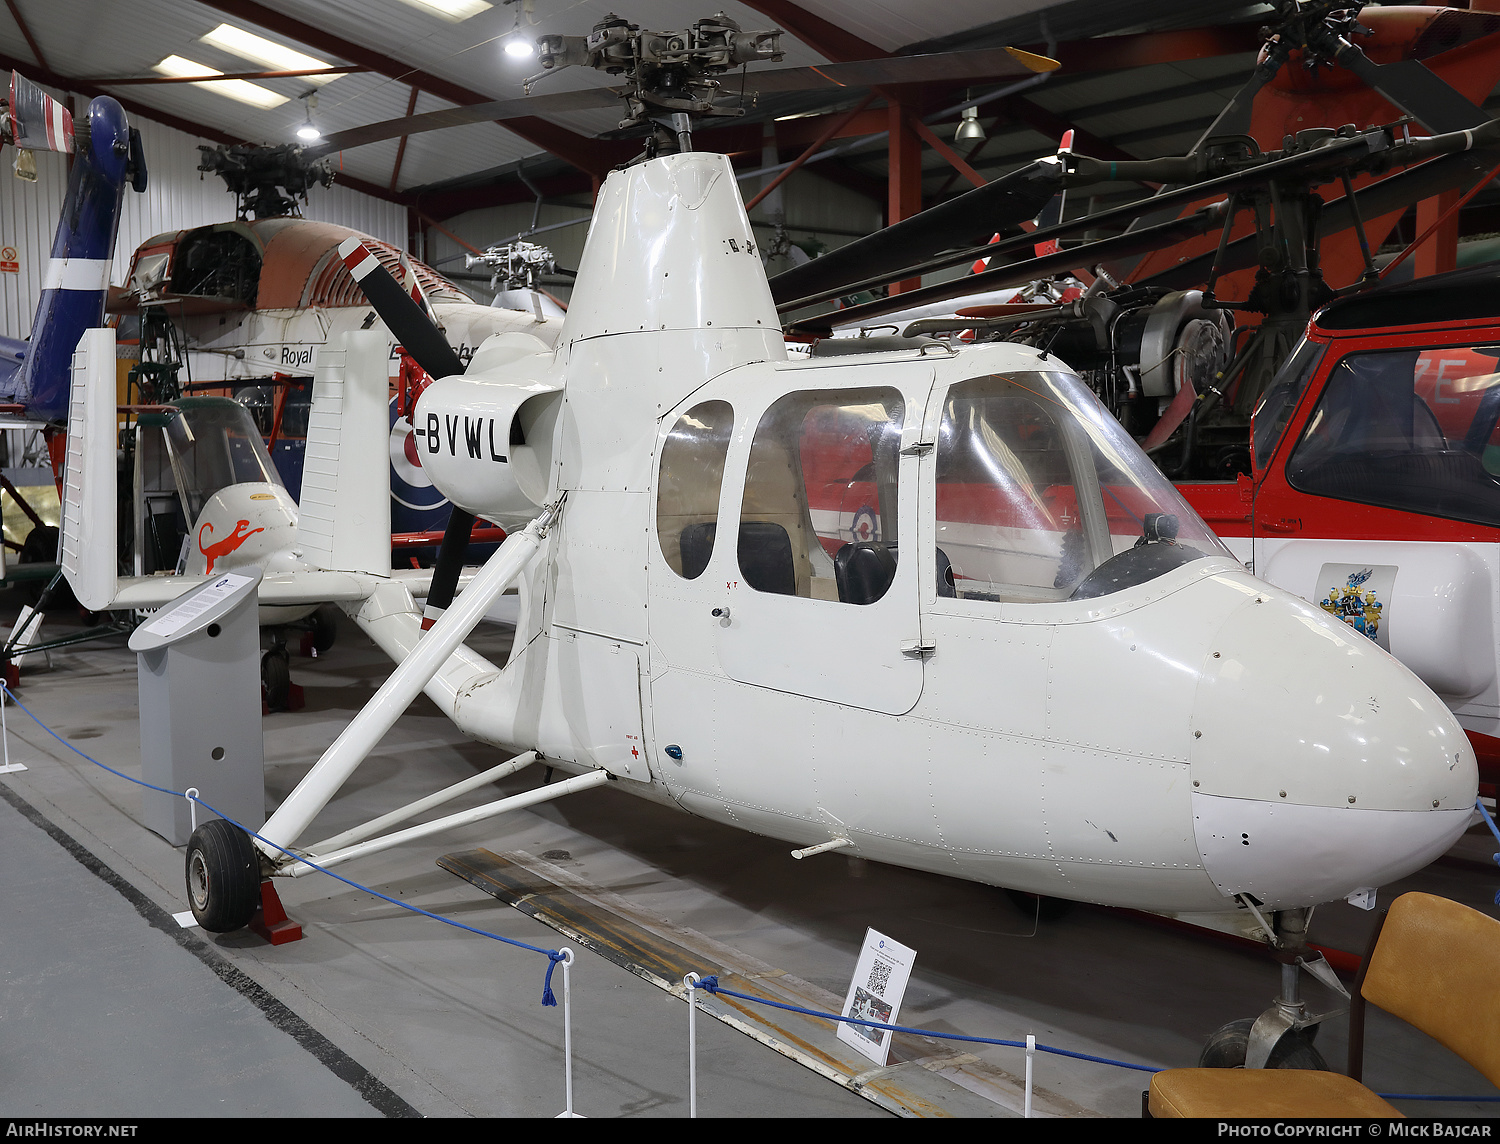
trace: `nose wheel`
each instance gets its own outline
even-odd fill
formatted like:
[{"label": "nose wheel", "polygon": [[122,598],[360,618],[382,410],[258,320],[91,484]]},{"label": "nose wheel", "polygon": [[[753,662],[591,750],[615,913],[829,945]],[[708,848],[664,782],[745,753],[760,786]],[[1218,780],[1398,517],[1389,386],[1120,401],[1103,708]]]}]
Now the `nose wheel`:
[{"label": "nose wheel", "polygon": [[242,928],[249,923],[260,901],[260,859],[248,835],[238,827],[223,819],[213,819],[198,827],[189,839],[185,859],[185,878],[190,907],[197,923],[208,932],[224,933]]},{"label": "nose wheel", "polygon": [[[1245,1068],[1251,1035],[1256,1018],[1245,1018],[1227,1023],[1210,1036],[1200,1056],[1198,1068]],[[1318,1027],[1314,1025],[1304,1030],[1288,1031],[1275,1042],[1264,1067],[1326,1071],[1330,1068],[1313,1042]]]},{"label": "nose wheel", "polygon": [[1253,904],[1246,902],[1272,938],[1272,953],[1281,966],[1281,994],[1259,1017],[1236,1020],[1223,1026],[1210,1037],[1200,1057],[1199,1067],[1226,1068],[1275,1068],[1327,1070],[1329,1066],[1313,1043],[1320,1023],[1345,1011],[1340,1009],[1318,1014],[1311,1013],[1300,995],[1300,973],[1304,970],[1348,1000],[1349,995],[1323,956],[1307,946],[1306,931],[1311,909],[1286,910],[1273,914],[1274,924],[1269,926]]}]

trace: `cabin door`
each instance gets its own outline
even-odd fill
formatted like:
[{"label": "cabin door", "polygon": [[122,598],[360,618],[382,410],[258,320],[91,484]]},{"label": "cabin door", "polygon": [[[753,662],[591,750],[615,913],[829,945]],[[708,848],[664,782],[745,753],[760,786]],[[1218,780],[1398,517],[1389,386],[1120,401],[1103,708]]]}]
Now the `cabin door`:
[{"label": "cabin door", "polygon": [[914,708],[923,685],[923,654],[919,616],[916,518],[918,449],[914,448],[933,375],[925,362],[882,365],[877,386],[792,391],[766,406],[726,479],[723,524],[733,527],[733,558],[716,584],[719,614],[712,619],[721,670],[736,681],[897,715]]}]

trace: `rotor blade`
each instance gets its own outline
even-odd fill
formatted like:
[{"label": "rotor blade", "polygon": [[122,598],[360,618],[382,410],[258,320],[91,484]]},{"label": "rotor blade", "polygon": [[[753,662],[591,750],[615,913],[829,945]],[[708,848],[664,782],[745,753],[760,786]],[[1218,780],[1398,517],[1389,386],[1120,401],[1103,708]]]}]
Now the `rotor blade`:
[{"label": "rotor blade", "polygon": [[65,107],[35,84],[13,70],[11,79],[10,100],[16,147],[29,150],[44,150],[69,153],[74,152],[74,129],[72,117]]},{"label": "rotor blade", "polygon": [[[980,80],[1048,72],[1060,66],[1057,61],[1012,47],[971,51],[894,57],[885,59],[762,71],[751,74],[748,79],[756,92],[769,93],[918,82]],[[332,133],[306,151],[313,157],[397,137],[480,122],[618,106],[623,93],[606,87],[585,89],[486,102],[394,119]]]},{"label": "rotor blade", "polygon": [[1097,262],[1152,250],[1197,236],[1223,224],[1223,204],[1215,204],[1186,217],[1056,253],[1003,266],[974,275],[940,283],[857,306],[809,317],[788,327],[791,332],[826,333],[836,325],[853,325],[909,308],[1026,283]]},{"label": "rotor blade", "polygon": [[1259,92],[1276,74],[1287,60],[1290,48],[1277,39],[1271,43],[1263,58],[1258,61],[1249,78],[1188,152],[1192,154],[1198,152],[1210,137],[1233,135],[1249,135],[1252,121],[1254,99]]},{"label": "rotor blade", "polygon": [[[964,202],[1014,177],[1009,175],[891,228],[852,243],[769,280],[778,309],[791,311],[836,296],[947,268],[978,257],[1000,256],[1012,250],[1070,236],[1096,227],[1134,220],[1146,211],[1159,212],[1199,199],[1232,193],[1274,178],[1294,178],[1326,173],[1332,177],[1352,162],[1384,148],[1385,135],[1373,133],[1332,140],[1324,145],[1203,182],[1188,182],[1170,192],[985,245],[965,247],[920,263],[891,261],[881,240],[896,231],[942,212],[950,212],[934,220],[924,233],[930,233],[942,225],[967,225],[969,220],[960,208]],[[1118,178],[1157,178],[1175,182],[1189,179],[1192,160],[1175,157],[1131,163],[1112,163],[1076,155],[1077,170],[1069,176],[1057,176],[1057,184],[1079,185]],[[818,288],[799,294],[786,289],[814,276],[806,272],[832,262],[833,266]],[[862,277],[828,280],[834,271],[867,270],[879,267]],[[1045,158],[1012,174],[1021,175],[1054,161]],[[896,247],[902,254],[917,245],[913,240]],[[1140,233],[1163,233],[1154,225],[1141,228]],[[1092,264],[1079,260],[1068,269]]]},{"label": "rotor blade", "polygon": [[[1361,219],[1369,220],[1466,184],[1488,172],[1500,159],[1500,146],[1436,158],[1365,186],[1354,193]],[[1193,288],[1207,281],[1216,252],[1210,251],[1135,284],[1143,287],[1158,286],[1174,289]],[[1218,268],[1221,274],[1256,266],[1259,252],[1258,236],[1252,233],[1229,243]],[[1318,232],[1322,238],[1353,227],[1353,214],[1345,196],[1328,202],[1321,211]]]},{"label": "rotor blade", "polygon": [[1403,112],[1413,117],[1433,134],[1476,128],[1490,121],[1490,117],[1417,60],[1405,60],[1383,65],[1375,64],[1357,47],[1346,42],[1337,55],[1337,60]]},{"label": "rotor blade", "polygon": [[905,83],[938,81],[949,82],[976,81],[1049,72],[1061,66],[1058,61],[1010,47],[991,49],[891,57],[880,59],[751,72],[746,85],[760,94],[848,87],[867,87]]},{"label": "rotor blade", "polygon": [[1063,166],[1054,157],[1039,160],[956,198],[771,278],[771,289],[777,304],[806,296],[842,293],[849,282],[900,269],[932,253],[968,241],[973,235],[994,233],[1034,217],[1061,188]]},{"label": "rotor blade", "polygon": [[373,252],[357,237],[344,239],[338,249],[339,256],[383,322],[410,356],[434,379],[464,373],[463,364],[444,336],[418,304],[383,266]]},{"label": "rotor blade", "polygon": [[615,107],[620,103],[621,95],[609,88],[588,88],[578,90],[465,105],[417,115],[388,120],[331,133],[305,151],[309,157],[316,158],[334,152],[402,136],[475,123],[571,111]]}]

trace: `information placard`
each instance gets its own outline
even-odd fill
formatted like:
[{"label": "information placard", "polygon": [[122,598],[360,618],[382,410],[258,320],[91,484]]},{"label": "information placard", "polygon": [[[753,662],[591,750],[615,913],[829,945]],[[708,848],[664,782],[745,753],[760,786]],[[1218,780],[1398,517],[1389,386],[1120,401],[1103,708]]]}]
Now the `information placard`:
[{"label": "information placard", "polygon": [[[843,1016],[889,1024],[896,1024],[916,951],[868,928],[861,953],[842,1012]],[[886,1065],[892,1034],[890,1030],[840,1022],[837,1037],[879,1065]]]}]

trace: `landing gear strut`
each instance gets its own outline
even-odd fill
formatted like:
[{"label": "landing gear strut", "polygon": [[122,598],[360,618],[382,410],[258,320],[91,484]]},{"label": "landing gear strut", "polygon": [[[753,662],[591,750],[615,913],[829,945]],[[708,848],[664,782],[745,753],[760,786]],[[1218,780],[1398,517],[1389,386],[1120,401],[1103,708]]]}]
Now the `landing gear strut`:
[{"label": "landing gear strut", "polygon": [[[1220,1028],[1210,1038],[1201,1055],[1198,1067],[1328,1069],[1328,1065],[1313,1043],[1319,1023],[1344,1011],[1342,1009],[1313,1015],[1300,995],[1300,970],[1305,970],[1347,999],[1349,995],[1325,959],[1306,944],[1306,931],[1312,910],[1306,908],[1276,912],[1270,927],[1260,918],[1272,942],[1272,953],[1281,966],[1281,995],[1256,1018],[1236,1020]],[[1258,918],[1261,913],[1247,902]]]}]

